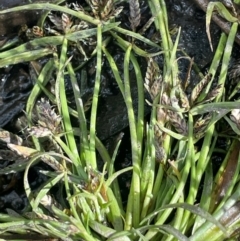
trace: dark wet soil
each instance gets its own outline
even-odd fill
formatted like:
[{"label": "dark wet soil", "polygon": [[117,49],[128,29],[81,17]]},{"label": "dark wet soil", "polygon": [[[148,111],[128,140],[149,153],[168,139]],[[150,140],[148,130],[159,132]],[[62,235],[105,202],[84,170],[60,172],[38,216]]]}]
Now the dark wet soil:
[{"label": "dark wet soil", "polygon": [[[99,102],[100,102],[97,120],[97,134],[100,139],[105,140],[105,144],[111,148],[111,143],[115,135],[121,131],[124,133],[123,141],[116,161],[116,167],[118,170],[131,164],[130,145],[129,138],[128,121],[125,104],[119,91],[115,83],[113,75],[108,70],[108,63],[104,59],[104,66],[102,74],[102,84]],[[205,71],[212,60],[213,54],[210,50],[210,48],[206,33],[205,14],[192,0],[170,0],[166,1],[168,10],[170,26],[181,27],[181,35],[179,49],[187,53],[189,57],[194,58],[195,62],[201,70]],[[28,74],[28,66],[23,66],[19,65],[12,67],[11,73],[6,73],[6,69],[1,69],[1,79],[4,79],[0,86],[0,126],[9,130],[13,129],[14,122],[21,112],[24,107],[29,91],[31,85],[31,79],[27,78]],[[16,183],[21,183],[21,174],[16,175],[2,176],[0,185],[3,187],[0,191],[0,211],[9,208],[20,211],[26,204],[26,198],[23,192]],[[13,31],[17,32],[17,30],[22,23],[27,23],[34,24],[33,22],[37,20],[33,13],[27,12],[15,15],[0,16],[0,35],[4,34],[8,34]],[[123,72],[123,53],[116,45],[109,48],[116,61],[120,71]],[[31,180],[34,189],[46,179],[38,172],[43,166],[36,166],[31,170],[35,178]],[[86,66],[88,81],[88,88],[92,91],[95,72],[90,71],[95,64],[94,60],[89,62]],[[179,63],[180,77],[183,81],[186,77],[189,64],[189,60],[180,59]],[[214,48],[216,47],[221,31],[217,25],[212,24],[211,29],[212,39]],[[127,193],[130,177],[127,175],[122,175],[119,180],[123,195]],[[134,105],[137,105],[137,90],[134,75],[131,76],[132,92]],[[127,28],[128,16],[128,9],[126,5],[122,15],[118,21],[122,21],[123,26]],[[1,1],[0,8],[5,8],[11,5],[18,5],[21,1]],[[149,18],[147,6],[143,3],[142,7],[143,11],[142,16],[143,22]],[[138,60],[142,65],[143,77],[146,69],[146,60],[143,58]],[[191,70],[191,80],[194,84],[199,80],[195,72]],[[161,56],[155,58],[161,68],[163,60]],[[9,85],[7,84],[11,82],[22,82],[24,84]],[[150,110],[146,105],[146,119]],[[185,55],[179,50],[178,57]],[[14,183],[15,179],[15,184],[10,186],[11,182]],[[24,72],[20,72],[22,68]],[[9,20],[15,19],[16,21]]]},{"label": "dark wet soil", "polygon": [[[2,15],[0,15],[0,36],[3,35],[10,34],[18,31],[20,25],[32,22],[36,22],[38,19],[41,13],[41,11],[34,11],[36,12],[28,11],[23,11],[25,12],[17,13],[10,13]],[[40,1],[36,0],[30,0],[32,1],[24,0],[1,0],[0,3],[0,10],[21,5],[27,4],[30,2],[34,3]],[[40,2],[53,2],[51,1],[43,0]]]}]

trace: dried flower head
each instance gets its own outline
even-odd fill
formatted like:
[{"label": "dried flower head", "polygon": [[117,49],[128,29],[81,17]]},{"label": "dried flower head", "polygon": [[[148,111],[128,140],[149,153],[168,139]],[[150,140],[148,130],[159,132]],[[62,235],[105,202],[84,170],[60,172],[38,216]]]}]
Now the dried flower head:
[{"label": "dried flower head", "polygon": [[42,131],[47,131],[42,129],[45,128],[52,132],[51,133],[55,134],[59,134],[61,131],[61,117],[58,115],[56,113],[54,108],[52,108],[48,101],[43,98],[41,100],[37,102],[36,109],[37,117],[39,126],[44,127],[40,130],[39,128],[39,133]]},{"label": "dried flower head", "polygon": [[195,139],[199,139],[204,136],[205,133],[208,128],[208,126],[212,119],[213,114],[212,113],[211,111],[210,113],[206,114],[208,115],[202,116],[198,119],[196,121],[194,124],[193,131]]},{"label": "dried flower head", "polygon": [[221,84],[220,84],[216,86],[213,90],[209,92],[203,101],[204,102],[208,102],[213,101],[221,92],[222,94],[223,89],[223,85]]},{"label": "dried flower head", "polygon": [[135,31],[139,24],[140,24],[141,16],[139,2],[138,0],[131,0],[129,1],[130,11],[130,15],[129,22],[130,20],[132,30]]},{"label": "dried flower head", "polygon": [[194,88],[191,95],[191,104],[192,106],[197,99],[201,93],[202,91],[206,86],[209,82],[211,80],[212,76],[213,75],[209,74],[205,76]]},{"label": "dried flower head", "polygon": [[184,135],[185,137],[188,133],[188,128],[187,123],[184,117],[180,116],[177,112],[172,111],[168,111],[169,120],[172,125],[178,133]]},{"label": "dried flower head", "polygon": [[20,145],[22,145],[23,141],[22,138],[17,135],[14,134],[8,131],[4,130],[0,128],[0,141],[4,143],[10,143]]},{"label": "dried flower head", "polygon": [[167,155],[166,154],[165,150],[162,145],[162,142],[159,142],[159,140],[155,135],[155,140],[154,144],[155,148],[155,158],[157,162],[163,162],[166,158]]},{"label": "dried flower head", "polygon": [[145,76],[145,81],[144,85],[147,90],[149,93],[152,99],[156,99],[155,98],[158,94],[160,90],[162,82],[162,77],[160,73],[160,70],[157,63],[151,58],[150,58],[148,62],[147,70]]},{"label": "dried flower head", "polygon": [[233,85],[239,82],[240,76],[240,59],[237,59],[232,65],[229,70],[229,78],[231,82],[232,86]]},{"label": "dried flower head", "polygon": [[117,15],[122,11],[122,7],[115,9],[114,5],[114,1],[112,0],[86,0],[89,5],[91,8],[92,12],[95,17],[95,18],[106,21],[107,20]]},{"label": "dried flower head", "polygon": [[32,136],[34,136],[38,138],[47,137],[51,135],[52,134],[51,130],[48,129],[48,128],[40,126],[36,127],[38,126],[33,126],[27,129],[29,134]]},{"label": "dried flower head", "polygon": [[179,86],[179,92],[178,90],[179,94],[179,98],[181,107],[185,109],[185,111],[189,110],[190,106],[187,95],[186,94],[180,84]]},{"label": "dried flower head", "polygon": [[231,111],[230,118],[235,124],[236,124],[238,129],[240,130],[240,109],[234,109]]},{"label": "dried flower head", "polygon": [[[54,27],[58,30],[63,31],[65,33],[71,32],[71,28],[73,24],[73,23],[67,14],[63,13],[60,17],[56,15],[51,13],[51,14],[48,15],[48,16],[50,20],[54,25]],[[48,29],[50,32],[54,33],[54,31],[50,31],[52,29]]]}]

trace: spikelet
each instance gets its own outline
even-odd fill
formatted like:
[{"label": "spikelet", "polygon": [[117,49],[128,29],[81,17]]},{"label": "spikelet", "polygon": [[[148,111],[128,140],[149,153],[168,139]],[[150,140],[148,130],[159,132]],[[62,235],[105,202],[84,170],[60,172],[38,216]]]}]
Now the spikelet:
[{"label": "spikelet", "polygon": [[206,97],[203,102],[209,102],[213,100],[221,93],[222,93],[223,87],[223,86],[224,85],[220,84],[218,85],[211,91],[210,91]]},{"label": "spikelet", "polygon": [[232,65],[229,70],[229,78],[231,82],[231,84],[237,84],[235,83],[239,82],[240,78],[240,59],[239,59],[235,61]]},{"label": "spikelet", "polygon": [[212,76],[213,75],[209,74],[205,76],[194,88],[191,95],[191,105],[193,105],[193,104],[197,99],[202,91],[206,86],[209,82],[211,80]]},{"label": "spikelet", "polygon": [[[157,122],[162,125],[163,125],[168,121],[168,117],[165,109],[161,107],[157,107]],[[167,106],[171,105],[170,104],[170,100],[166,93],[167,92],[164,92],[161,97],[160,105],[161,104]]]},{"label": "spikelet", "polygon": [[193,129],[194,136],[197,140],[204,136],[205,133],[212,118],[212,114],[210,111],[210,113],[205,116],[206,117],[201,116],[194,124]]},{"label": "spikelet", "polygon": [[155,158],[157,162],[163,162],[166,158],[167,155],[166,154],[165,150],[162,145],[162,142],[159,142],[159,141],[155,135],[154,147],[155,145]]},{"label": "spikelet", "polygon": [[139,2],[138,0],[130,0],[129,3],[130,11],[130,15],[129,22],[130,20],[132,30],[135,31],[139,24],[140,24],[141,16]]},{"label": "spikelet", "polygon": [[65,170],[63,166],[53,157],[49,155],[45,154],[42,154],[41,156],[41,160],[45,163],[51,167],[56,171],[57,171],[61,172]]},{"label": "spikelet", "polygon": [[[157,107],[156,116],[157,123],[162,126],[164,126],[167,121],[168,121],[168,117],[167,113],[165,109],[161,107]],[[156,124],[154,131],[155,137],[157,137],[160,144],[164,139],[162,131],[159,129],[157,125]],[[169,97],[167,95],[165,91],[160,98],[160,103],[163,105],[168,106],[170,103]]]},{"label": "spikelet", "polygon": [[230,118],[236,125],[239,130],[240,130],[240,109],[234,109],[231,111]]},{"label": "spikelet", "polygon": [[0,128],[0,142],[6,143],[10,143],[20,145],[22,145],[23,141],[22,138],[8,131],[4,130]]},{"label": "spikelet", "polygon": [[187,95],[186,94],[183,90],[181,86],[179,88],[179,98],[181,105],[181,107],[185,109],[185,111],[189,110],[190,108],[190,106]]},{"label": "spikelet", "polygon": [[112,12],[111,13],[111,17],[110,15],[109,19],[113,19],[112,18],[117,16],[122,12],[123,8],[123,6],[121,6],[115,9],[114,8]]},{"label": "spikelet", "polygon": [[186,120],[182,117],[176,112],[172,111],[168,111],[169,120],[172,125],[178,133],[184,135],[185,137],[188,133],[188,128]]},{"label": "spikelet", "polygon": [[48,15],[48,17],[52,23],[53,23],[55,28],[59,30],[63,30],[62,21],[62,19],[56,15],[51,13],[51,14]]},{"label": "spikelet", "polygon": [[99,4],[100,5],[98,0],[86,0],[86,1],[89,5],[91,8],[94,15],[94,16],[98,18],[100,9],[100,8]]},{"label": "spikelet", "polygon": [[61,131],[61,117],[58,115],[56,113],[54,108],[52,108],[48,101],[43,98],[41,100],[37,102],[36,109],[38,122],[39,126],[49,129],[53,134],[59,134]]},{"label": "spikelet", "polygon": [[158,144],[162,143],[163,135],[162,131],[160,129],[157,124],[154,126],[154,132],[155,142],[160,143]]},{"label": "spikelet", "polygon": [[[70,32],[71,27],[73,24],[73,23],[67,14],[63,13],[61,17],[57,17],[59,16],[53,14],[49,14],[48,16],[50,20],[54,25],[55,28],[66,33]],[[53,29],[49,28],[47,28],[48,31],[53,34],[58,35],[59,33]]]},{"label": "spikelet", "polygon": [[71,6],[73,6],[73,9],[76,11],[81,12],[87,14],[82,6],[77,3],[71,3]]},{"label": "spikelet", "polygon": [[90,6],[94,16],[98,19],[105,20],[109,19],[112,15],[117,14],[119,13],[115,12],[114,3],[114,1],[112,0],[86,0],[89,5]]},{"label": "spikelet", "polygon": [[163,92],[162,96],[161,97],[161,104],[166,105],[164,106],[169,106],[171,103],[170,99],[166,92]]},{"label": "spikelet", "polygon": [[108,18],[109,15],[111,15],[112,11],[114,8],[114,4],[113,0],[106,0],[106,2],[105,0],[103,4],[102,2],[102,7],[100,13],[100,19],[104,19],[103,20]]},{"label": "spikelet", "polygon": [[239,92],[240,88],[240,59],[236,59],[229,69],[229,78],[230,82],[229,89],[232,93],[231,94],[229,97],[229,99],[233,97],[235,94]]},{"label": "spikelet", "polygon": [[[44,35],[43,29],[41,27],[37,26],[33,26],[31,30],[30,29],[32,36],[33,34],[34,38],[37,38],[45,36]],[[27,31],[26,34],[27,36]]]},{"label": "spikelet", "polygon": [[65,33],[66,32],[67,34],[67,31],[68,33],[73,23],[67,14],[63,13],[61,18],[62,22],[62,27]]},{"label": "spikelet", "polygon": [[148,64],[145,76],[145,87],[148,91],[150,94],[150,87],[154,79],[154,73],[155,69],[153,65],[153,61],[155,61],[151,58],[149,58],[148,63]]},{"label": "spikelet", "polygon": [[27,129],[28,133],[32,136],[34,136],[38,138],[47,137],[53,133],[48,129],[48,128],[40,126],[36,127],[38,126],[33,126]]},{"label": "spikelet", "polygon": [[144,85],[147,90],[149,93],[153,101],[155,98],[158,94],[160,90],[162,81],[162,77],[161,77],[159,68],[156,62],[151,58],[149,58],[148,63],[148,64],[145,76],[145,81]]},{"label": "spikelet", "polygon": [[71,28],[71,32],[75,32],[81,30],[86,29],[90,26],[84,21],[82,21],[76,25],[73,25]]}]

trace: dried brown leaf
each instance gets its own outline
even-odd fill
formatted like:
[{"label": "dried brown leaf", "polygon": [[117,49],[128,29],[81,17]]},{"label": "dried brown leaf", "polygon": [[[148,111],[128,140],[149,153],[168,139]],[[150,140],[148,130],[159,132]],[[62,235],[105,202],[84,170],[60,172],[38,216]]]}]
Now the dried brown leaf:
[{"label": "dried brown leaf", "polygon": [[8,148],[12,150],[13,151],[14,151],[19,155],[24,157],[25,158],[31,157],[34,153],[35,154],[39,152],[35,149],[19,145],[17,145],[9,143],[7,146],[8,146]]}]

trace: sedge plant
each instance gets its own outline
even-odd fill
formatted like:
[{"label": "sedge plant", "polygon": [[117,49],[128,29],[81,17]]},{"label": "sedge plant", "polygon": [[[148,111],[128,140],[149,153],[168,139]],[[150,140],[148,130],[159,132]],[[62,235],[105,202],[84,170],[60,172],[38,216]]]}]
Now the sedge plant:
[{"label": "sedge plant", "polygon": [[[165,0],[148,0],[149,10],[154,18],[151,23],[160,34],[162,40],[158,45],[136,31],[141,19],[139,0],[129,1],[131,30],[122,28],[120,22],[114,21],[122,9],[116,7],[114,1],[108,0],[104,5],[99,1],[88,0],[86,10],[76,4],[72,7],[49,3],[36,3],[0,11],[0,15],[18,11],[42,9],[58,12],[61,17],[54,17],[48,12],[42,20],[43,27],[48,15],[59,31],[51,30],[54,35],[30,39],[29,42],[8,47],[3,46],[0,55],[0,66],[31,61],[44,57],[48,59],[35,78],[35,83],[26,105],[27,125],[27,135],[31,135],[32,141],[28,146],[7,143],[9,149],[16,152],[25,160],[21,163],[17,162],[1,170],[0,175],[24,171],[23,184],[29,204],[20,214],[8,208],[7,213],[0,215],[0,235],[3,239],[24,239],[27,235],[43,238],[57,238],[63,240],[127,240],[195,240],[232,240],[239,229],[239,133],[239,100],[232,100],[237,93],[235,88],[227,97],[225,89],[229,62],[238,24],[235,18],[229,18],[229,12],[223,15],[233,24],[229,35],[222,33],[208,73],[193,89],[190,98],[186,95],[178,76],[178,43],[181,36],[180,27],[174,41],[170,34]],[[126,106],[130,132],[131,154],[132,166],[116,172],[114,164],[121,141],[120,137],[112,157],[97,135],[96,126],[103,60],[107,61]],[[96,45],[89,58],[96,61],[95,79],[90,114],[90,123],[88,127],[82,96],[83,91],[77,80],[76,70],[83,70],[88,60],[79,43],[90,38],[96,38]],[[42,160],[53,169],[40,171],[49,178],[38,190],[32,190],[28,178],[31,167]],[[223,152],[224,159],[215,176],[212,167],[212,156],[219,151],[216,141],[223,136],[228,140],[230,148]],[[132,172],[130,188],[126,208],[123,204],[117,177],[125,172]],[[85,62],[76,67],[67,52],[74,43],[85,57]],[[124,56],[123,71],[118,67],[110,47],[110,43],[120,48]],[[76,106],[75,110],[69,105],[66,92],[65,79],[69,76]],[[131,88],[130,74],[137,82],[138,98],[137,111],[134,110]],[[220,122],[232,129],[235,134],[230,136],[217,131]],[[151,106],[150,116],[146,124],[144,115],[145,101]],[[164,66],[159,66],[153,56],[163,54]],[[142,49],[139,41],[157,51],[153,53]],[[55,81],[53,93],[46,87],[54,76]],[[145,73],[141,70],[140,61],[145,58],[147,67]],[[101,157],[103,168],[99,170],[97,152]],[[51,194],[51,188],[57,185],[59,189],[57,193]],[[79,126],[72,125],[72,117],[77,118]],[[88,27],[81,29],[81,21],[87,22]],[[210,4],[207,20],[208,25],[212,8]],[[78,26],[73,25],[72,18],[77,19]],[[150,98],[145,100],[147,91]],[[45,143],[51,144],[49,149]]]}]

